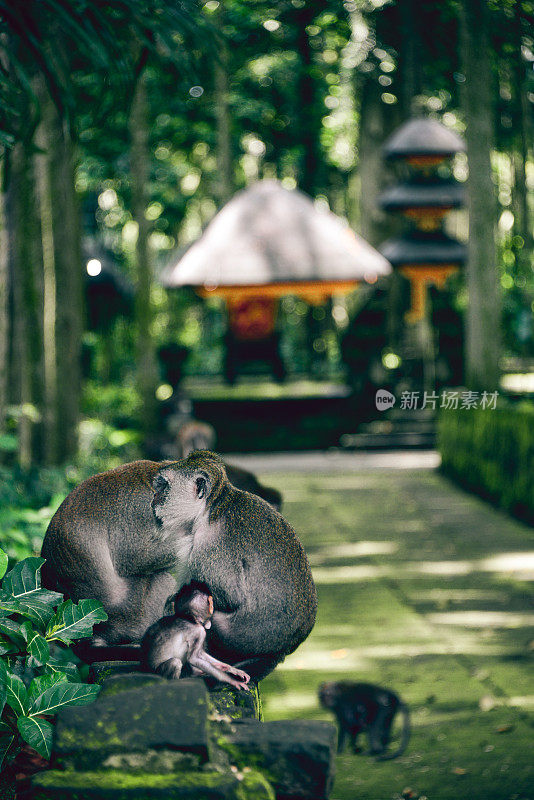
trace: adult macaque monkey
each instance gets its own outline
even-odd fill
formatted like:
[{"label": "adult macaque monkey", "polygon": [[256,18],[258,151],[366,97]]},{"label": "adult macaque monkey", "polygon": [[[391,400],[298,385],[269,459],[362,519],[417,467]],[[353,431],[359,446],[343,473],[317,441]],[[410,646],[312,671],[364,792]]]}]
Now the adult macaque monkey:
[{"label": "adult macaque monkey", "polygon": [[175,571],[180,586],[195,580],[207,585],[212,595],[215,609],[207,641],[209,654],[245,670],[255,681],[264,677],[308,636],[316,620],[316,592],[306,555],[292,527],[263,499],[235,488],[229,483],[221,458],[207,451],[196,451],[182,461],[162,463],[138,461],[88,479],[70,493],[52,519],[43,542],[43,583],[47,588],[56,588],[75,600],[86,597],[101,600],[110,619],[100,626],[93,643],[104,645],[140,642],[147,628],[163,616],[166,599],[176,591],[176,583],[169,570]]},{"label": "adult macaque monkey", "polygon": [[185,586],[172,598],[174,606],[174,615],[164,617],[149,627],[143,638],[141,645],[141,662],[144,668],[168,678],[179,678],[184,668],[188,666],[197,674],[208,675],[239,689],[248,690],[249,675],[243,671],[229,665],[214,658],[205,651],[206,630],[210,628],[214,609],[212,596],[203,584],[193,583]]}]

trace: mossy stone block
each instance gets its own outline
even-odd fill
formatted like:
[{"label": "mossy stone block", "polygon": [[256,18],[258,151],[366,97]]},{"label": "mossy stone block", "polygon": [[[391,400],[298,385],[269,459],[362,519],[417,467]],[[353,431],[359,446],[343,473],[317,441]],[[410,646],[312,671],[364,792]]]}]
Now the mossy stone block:
[{"label": "mossy stone block", "polygon": [[137,690],[141,692],[145,691],[147,687],[160,683],[165,682],[165,679],[158,675],[138,672],[130,673],[116,674],[104,679],[100,693],[99,698],[107,697],[124,691]]},{"label": "mossy stone block", "polygon": [[100,765],[110,754],[140,752],[150,749],[170,748],[199,754],[204,762],[208,759],[209,741],[207,726],[208,704],[208,694],[203,682],[193,679],[175,681],[160,681],[144,686],[142,692],[138,689],[130,689],[98,698],[96,702],[88,706],[63,708],[58,714],[54,747],[54,754],[61,763],[74,766],[79,769],[92,769]]},{"label": "mossy stone block", "polygon": [[[241,782],[235,774],[203,771],[177,774],[155,775],[148,773],[129,774],[118,770],[80,772],[73,770],[64,771],[55,770],[36,774],[32,780],[32,800],[128,800],[133,797],[137,800],[150,800],[154,798],[164,798],[170,800],[253,800],[250,793],[240,794]],[[271,800],[267,794],[259,795],[260,800]]]},{"label": "mossy stone block", "polygon": [[334,724],[320,721],[296,720],[277,721],[262,723],[255,720],[241,720],[232,724],[230,733],[223,732],[216,743],[228,753],[230,762],[239,768],[252,767],[261,771],[268,779],[275,789],[277,800],[302,800],[326,800],[333,784],[337,734]]},{"label": "mossy stone block", "polygon": [[102,661],[91,664],[89,671],[89,683],[102,684],[104,680],[113,676],[135,673],[140,673],[141,666],[140,662],[132,661]]},{"label": "mossy stone block", "polygon": [[198,754],[167,750],[155,750],[149,749],[144,752],[126,753],[118,753],[110,756],[102,763],[102,769],[113,769],[129,773],[170,774],[200,768],[201,758]]},{"label": "mossy stone block", "polygon": [[245,718],[250,719],[261,719],[261,703],[258,686],[255,684],[249,684],[249,691],[240,690],[225,684],[220,683],[214,686],[210,686],[210,707],[218,714],[230,717],[231,719],[236,720]]}]

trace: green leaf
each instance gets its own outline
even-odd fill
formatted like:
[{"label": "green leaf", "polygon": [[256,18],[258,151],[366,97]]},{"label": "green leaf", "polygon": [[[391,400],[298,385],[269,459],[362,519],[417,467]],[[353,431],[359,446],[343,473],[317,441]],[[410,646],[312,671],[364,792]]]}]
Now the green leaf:
[{"label": "green leaf", "polygon": [[12,708],[17,717],[25,715],[28,708],[28,693],[21,678],[7,671],[6,680],[6,704]]},{"label": "green leaf", "polygon": [[67,680],[66,676],[62,673],[56,672],[49,672],[37,677],[32,680],[28,689],[28,706],[31,707],[38,697],[42,695],[46,691],[59,683],[66,682]]},{"label": "green leaf", "polygon": [[53,671],[66,676],[67,680],[74,682],[80,682],[80,674],[76,665],[71,662],[64,662],[58,659],[50,658],[48,661],[46,666]]},{"label": "green leaf", "polygon": [[5,705],[7,693],[7,668],[5,662],[0,660],[0,717]]},{"label": "green leaf", "polygon": [[1,634],[0,635],[0,656],[15,653],[20,649],[15,645],[13,643],[9,638]]},{"label": "green leaf", "polygon": [[18,563],[4,578],[2,586],[3,591],[11,594],[13,598],[21,598],[35,593],[40,590],[40,570],[45,559],[38,557],[29,557]]},{"label": "green leaf", "polygon": [[100,686],[96,685],[82,684],[77,684],[63,681],[48,689],[42,694],[35,699],[30,709],[30,715],[41,714],[55,714],[62,707],[70,705],[85,705],[94,701],[100,690]]},{"label": "green leaf", "polygon": [[31,597],[25,598],[23,602],[29,603],[33,603],[33,601],[37,601],[51,607],[56,607],[59,603],[63,601],[63,596],[61,593],[42,588],[39,588],[38,592],[33,592]]},{"label": "green leaf", "polygon": [[53,728],[52,724],[48,721],[43,719],[23,716],[18,718],[17,722],[17,726],[22,738],[42,756],[48,760],[50,759],[52,746]]},{"label": "green leaf", "polygon": [[41,665],[46,663],[50,656],[50,650],[49,645],[45,638],[38,633],[34,632],[33,637],[27,641],[27,652]]},{"label": "green leaf", "polygon": [[0,579],[3,578],[6,572],[8,563],[8,557],[6,553],[0,548]]},{"label": "green leaf", "polygon": [[4,723],[0,723],[0,773],[6,764],[15,754],[13,747],[15,736],[14,732]]},{"label": "green leaf", "polygon": [[21,630],[22,623],[9,619],[0,619],[0,632],[6,637],[14,643],[19,650],[25,650],[26,646],[26,639]]},{"label": "green leaf", "polygon": [[27,644],[33,637],[35,633],[34,629],[30,621],[26,620],[20,624],[20,632],[24,639]]},{"label": "green leaf", "polygon": [[75,604],[71,600],[67,600],[59,606],[56,613],[49,623],[46,632],[46,639],[51,640],[58,640],[68,644],[74,639],[91,636],[93,627],[96,623],[107,620],[107,615],[99,601],[88,599],[84,599]]},{"label": "green leaf", "polygon": [[[51,604],[47,604],[33,597],[22,600],[0,600],[0,612],[4,612],[9,615],[16,613],[27,617],[44,632],[48,623],[54,614],[54,609]],[[62,595],[59,595],[59,599],[56,604],[62,599]]]}]

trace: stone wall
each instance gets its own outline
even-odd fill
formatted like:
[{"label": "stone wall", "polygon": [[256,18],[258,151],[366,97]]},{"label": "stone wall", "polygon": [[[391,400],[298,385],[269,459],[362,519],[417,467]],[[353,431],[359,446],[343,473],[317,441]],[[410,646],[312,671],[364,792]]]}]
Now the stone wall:
[{"label": "stone wall", "polygon": [[254,686],[247,692],[196,678],[168,681],[158,676],[132,671],[135,665],[117,661],[92,665],[92,679],[103,686],[97,701],[89,706],[65,708],[58,714],[51,769],[33,776],[30,796],[36,800],[144,800],[150,798],[215,800],[326,800],[332,785],[336,737],[334,725],[319,721],[263,721],[258,688]]}]

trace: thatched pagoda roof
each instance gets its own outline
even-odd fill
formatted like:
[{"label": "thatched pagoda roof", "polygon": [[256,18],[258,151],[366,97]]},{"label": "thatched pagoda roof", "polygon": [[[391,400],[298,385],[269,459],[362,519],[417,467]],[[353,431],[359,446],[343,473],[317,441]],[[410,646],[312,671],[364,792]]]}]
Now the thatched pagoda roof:
[{"label": "thatched pagoda roof", "polygon": [[179,260],[170,263],[160,278],[166,287],[192,286],[201,288],[267,286],[317,282],[339,283],[379,277],[391,273],[390,263],[363,239],[355,234],[333,213],[317,209],[311,199],[299,191],[285,189],[278,181],[265,180],[237,193],[212,220],[202,235]]},{"label": "thatched pagoda roof", "polygon": [[378,201],[381,207],[388,211],[416,208],[457,208],[463,206],[465,201],[465,186],[456,182],[448,182],[418,183],[414,182],[397,184],[385,190],[380,196]]},{"label": "thatched pagoda roof", "polygon": [[438,156],[449,157],[458,152],[464,152],[466,148],[464,140],[456,133],[435,119],[431,118],[416,118],[408,121],[392,134],[386,142],[383,148],[384,156],[389,159],[399,159],[412,156]]},{"label": "thatched pagoda roof", "polygon": [[380,246],[381,251],[388,260],[395,266],[411,264],[437,265],[442,264],[451,264],[460,265],[465,262],[467,255],[467,250],[464,244],[440,232],[428,234],[420,232],[413,233],[389,239]]}]

